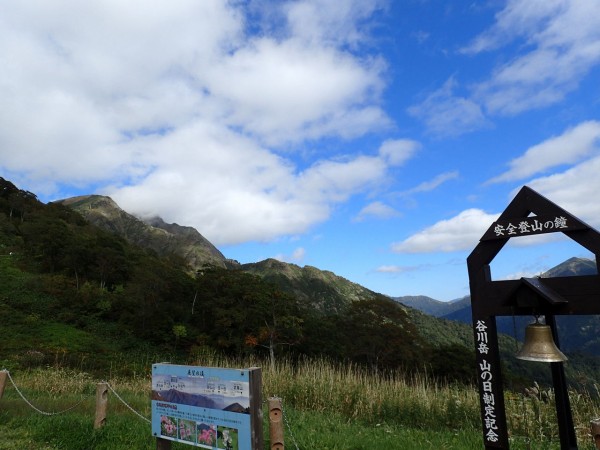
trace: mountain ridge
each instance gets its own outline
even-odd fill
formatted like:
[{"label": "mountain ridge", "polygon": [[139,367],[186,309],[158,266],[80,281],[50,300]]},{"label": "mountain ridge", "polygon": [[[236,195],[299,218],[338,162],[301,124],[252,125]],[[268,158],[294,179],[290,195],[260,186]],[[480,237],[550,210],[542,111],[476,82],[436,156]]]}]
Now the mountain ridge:
[{"label": "mountain ridge", "polygon": [[285,290],[292,292],[301,300],[310,304],[325,313],[336,313],[354,301],[367,300],[381,295],[330,271],[324,271],[312,266],[306,265],[302,267],[295,264],[283,262],[270,258],[263,261],[241,265],[241,270],[257,275]]},{"label": "mountain ridge", "polygon": [[165,223],[159,216],[144,220],[126,212],[110,197],[98,195],[85,195],[60,200],[56,202],[72,208],[93,224],[122,237],[134,244],[154,251],[161,256],[168,256],[173,253],[184,259],[194,272],[201,272],[207,265],[228,269],[238,269],[257,276],[280,287],[285,290],[294,293],[299,299],[325,313],[337,313],[354,301],[370,299],[381,295],[330,271],[325,271],[309,265],[300,266],[270,258],[259,262],[240,264],[236,261],[228,259],[193,227]]},{"label": "mountain ridge", "polygon": [[115,233],[136,245],[153,250],[160,256],[176,255],[184,259],[192,271],[197,271],[208,265],[224,268],[235,266],[235,262],[227,259],[220,251],[194,228],[175,224],[168,224],[158,217],[143,220],[125,211],[110,197],[99,195],[84,195],[60,200],[54,203],[60,203],[78,212],[89,222],[106,230]]},{"label": "mountain ridge", "polygon": [[[595,337],[600,331],[600,326],[597,315],[575,316],[564,316],[558,315],[556,319],[561,343],[561,349],[572,352],[581,351],[591,354],[600,355],[600,340]],[[543,273],[540,278],[566,277],[596,275],[596,261],[586,258],[572,257]],[[512,336],[518,340],[523,340],[525,326],[533,320],[528,316],[504,317],[497,317],[498,331]],[[466,297],[470,301],[461,308],[440,316],[440,318],[467,324],[471,324],[472,316],[470,297]]]},{"label": "mountain ridge", "polygon": [[461,309],[468,303],[470,303],[470,297],[466,296],[461,298],[452,300],[447,302],[434,299],[430,297],[421,295],[415,296],[391,297],[396,301],[405,305],[419,310],[435,317],[443,317]]}]

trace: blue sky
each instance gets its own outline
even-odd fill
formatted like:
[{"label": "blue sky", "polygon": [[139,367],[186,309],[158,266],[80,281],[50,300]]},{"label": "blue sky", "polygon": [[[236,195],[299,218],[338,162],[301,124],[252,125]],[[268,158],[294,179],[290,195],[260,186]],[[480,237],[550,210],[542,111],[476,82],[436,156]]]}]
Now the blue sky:
[{"label": "blue sky", "polygon": [[[0,21],[0,175],[47,201],[89,193],[110,195],[122,208],[141,217],[160,215],[164,220],[194,227],[229,257],[244,263],[271,258],[328,270],[378,292],[394,296],[425,295],[444,301],[469,294],[466,257],[521,186],[528,185],[594,227],[600,227],[600,176],[600,4],[597,0],[493,1],[486,2],[323,0],[283,1],[154,0],[53,1],[2,2]],[[584,250],[552,234],[551,238],[517,239],[496,258],[491,270],[495,279],[537,275],[571,256],[590,257]]]}]

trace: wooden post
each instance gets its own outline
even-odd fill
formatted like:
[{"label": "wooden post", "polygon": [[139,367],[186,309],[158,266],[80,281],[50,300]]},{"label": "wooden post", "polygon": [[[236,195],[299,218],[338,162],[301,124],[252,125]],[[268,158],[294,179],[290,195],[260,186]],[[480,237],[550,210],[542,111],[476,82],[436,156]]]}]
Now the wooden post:
[{"label": "wooden post", "polygon": [[0,370],[0,399],[2,398],[5,387],[7,376],[8,372],[6,370],[2,370],[1,372]]},{"label": "wooden post", "polygon": [[262,386],[262,372],[260,367],[252,367],[248,369],[249,381],[250,405],[251,427],[251,450],[264,450],[263,429]]},{"label": "wooden post", "polygon": [[592,438],[597,449],[600,449],[600,417],[599,419],[595,419],[591,421],[590,422],[591,432]]},{"label": "wooden post", "polygon": [[156,444],[156,449],[159,450],[171,450],[171,441],[169,440],[160,438],[156,438],[157,446]]},{"label": "wooden post", "polygon": [[96,409],[94,425],[94,429],[98,429],[105,425],[107,414],[108,392],[108,386],[106,382],[102,382],[97,384],[96,399]]},{"label": "wooden post", "polygon": [[284,450],[284,434],[281,398],[268,398],[270,427],[270,450]]}]

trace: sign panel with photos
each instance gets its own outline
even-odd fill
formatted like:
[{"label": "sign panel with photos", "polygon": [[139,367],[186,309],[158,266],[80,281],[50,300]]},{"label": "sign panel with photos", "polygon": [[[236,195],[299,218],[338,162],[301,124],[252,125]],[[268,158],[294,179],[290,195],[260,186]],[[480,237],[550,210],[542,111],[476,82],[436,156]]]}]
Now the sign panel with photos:
[{"label": "sign panel with photos", "polygon": [[155,437],[180,442],[202,448],[225,450],[244,450],[252,448],[251,440],[250,392],[249,371],[242,369],[229,369],[163,364],[154,364],[152,372],[152,432]]}]

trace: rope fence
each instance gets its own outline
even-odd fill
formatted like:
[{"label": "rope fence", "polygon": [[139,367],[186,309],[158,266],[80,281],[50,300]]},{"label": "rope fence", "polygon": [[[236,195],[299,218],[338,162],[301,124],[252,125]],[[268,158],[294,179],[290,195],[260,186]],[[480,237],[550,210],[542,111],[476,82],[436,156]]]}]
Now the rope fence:
[{"label": "rope fence", "polygon": [[[300,450],[293,434],[289,419],[283,409],[281,397],[271,397],[268,401],[271,443],[270,450],[284,450],[283,434],[284,435],[283,423],[287,429],[293,445],[296,450]],[[127,402],[123,398],[107,381],[102,381],[97,383],[96,398],[96,411],[94,424],[94,428],[100,428],[106,423],[108,398],[107,395],[109,391],[132,413],[150,425],[152,421],[137,411]],[[64,409],[56,411],[45,411],[35,405],[23,392],[19,387],[7,369],[0,370],[0,399],[2,399],[6,385],[7,378],[21,400],[33,410],[37,413],[46,416],[54,416],[67,413],[73,410],[82,404],[91,397],[91,395],[85,396],[78,402]],[[170,449],[170,442],[157,439],[157,448],[161,448]]]},{"label": "rope fence", "polygon": [[107,381],[104,382],[108,388],[122,404],[126,406],[129,410],[143,420],[150,424],[151,424],[151,420],[145,417],[128,404],[112,387]]},{"label": "rope fence", "polygon": [[51,412],[44,411],[35,406],[32,402],[27,399],[18,387],[10,374],[7,370],[2,370],[6,375],[17,393],[25,403],[35,411],[43,415],[50,416],[62,414],[70,411],[74,409],[83,403],[84,399],[72,406],[63,410]]},{"label": "rope fence", "polygon": [[[47,416],[52,416],[66,413],[72,411],[83,403],[90,396],[83,398],[77,403],[65,409],[51,412],[42,410],[35,405],[23,394],[22,390],[18,387],[13,378],[8,370],[4,369],[0,372],[0,400],[4,392],[6,379],[8,379],[18,395],[31,409],[40,414]],[[97,392],[102,390],[104,386],[126,407],[137,416],[148,423],[151,423],[151,420],[147,418],[137,411],[129,404],[125,401],[107,381],[103,381],[98,384]],[[96,407],[97,416],[99,409],[104,410],[104,414],[105,416],[106,407],[97,408],[99,403],[107,403],[104,401],[98,401],[98,394],[97,396]],[[102,394],[103,400],[107,397]]]}]

